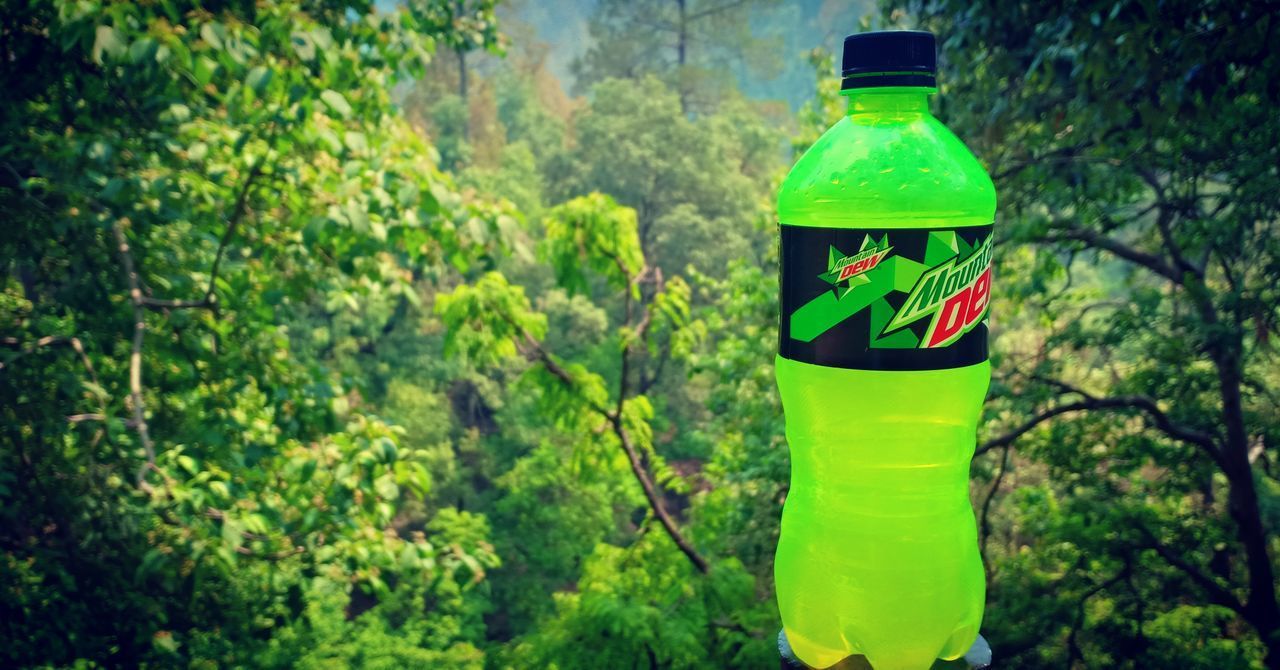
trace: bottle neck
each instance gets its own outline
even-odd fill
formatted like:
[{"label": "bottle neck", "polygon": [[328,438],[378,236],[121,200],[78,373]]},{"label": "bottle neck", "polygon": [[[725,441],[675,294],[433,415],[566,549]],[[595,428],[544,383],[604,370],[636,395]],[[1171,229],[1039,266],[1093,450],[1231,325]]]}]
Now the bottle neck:
[{"label": "bottle neck", "polygon": [[928,96],[936,91],[936,89],[923,87],[869,87],[847,90],[842,93],[848,98],[848,115],[874,114],[878,115],[887,114],[892,115],[929,114]]}]

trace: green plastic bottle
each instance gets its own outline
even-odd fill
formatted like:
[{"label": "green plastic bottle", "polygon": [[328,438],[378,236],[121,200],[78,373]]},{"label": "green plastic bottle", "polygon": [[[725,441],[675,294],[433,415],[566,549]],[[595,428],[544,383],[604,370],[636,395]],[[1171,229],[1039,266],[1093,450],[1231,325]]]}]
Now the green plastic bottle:
[{"label": "green plastic bottle", "polygon": [[877,670],[924,670],[937,659],[958,659],[976,642],[983,613],[985,586],[968,486],[977,424],[990,377],[987,349],[987,309],[991,294],[991,251],[995,196],[992,182],[972,153],[929,112],[928,96],[936,92],[934,35],[913,30],[854,34],[844,40],[843,87],[850,111],[798,160],[780,188],[778,207],[781,235],[781,299],[780,352],[775,364],[791,456],[791,484],[784,508],[775,568],[777,594],[785,635],[795,656],[810,667],[822,669],[859,653]]}]

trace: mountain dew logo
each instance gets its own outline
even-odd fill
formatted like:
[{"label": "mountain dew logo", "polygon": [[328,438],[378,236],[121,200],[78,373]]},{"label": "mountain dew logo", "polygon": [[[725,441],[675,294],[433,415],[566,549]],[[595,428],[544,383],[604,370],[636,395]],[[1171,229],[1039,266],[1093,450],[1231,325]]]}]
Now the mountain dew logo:
[{"label": "mountain dew logo", "polygon": [[[887,243],[887,234],[879,242],[874,244],[870,235],[865,238],[859,252],[847,257],[834,246],[829,247],[828,271],[819,277],[834,286],[861,275],[877,266],[892,249]],[[866,282],[852,282],[845,287],[846,292],[855,286]]]},{"label": "mountain dew logo", "polygon": [[903,305],[884,328],[884,332],[894,331],[928,316],[932,317],[920,347],[930,348],[946,346],[970,330],[985,316],[990,296],[990,265],[992,254],[991,236],[989,236],[963,260],[953,259],[926,271],[916,283]]},{"label": "mountain dew logo", "polygon": [[[851,230],[790,228],[784,232],[783,298],[784,312],[784,339],[798,342],[783,347],[797,357],[829,357],[833,350],[865,351],[892,349],[940,349],[952,345],[984,321],[990,299],[992,246],[991,226],[957,229],[883,229],[865,232]],[[816,265],[825,249],[826,271],[806,275],[803,265]],[[818,341],[814,340],[833,330],[840,332]],[[856,242],[857,252],[846,253]],[[810,344],[818,349],[796,349]]]}]

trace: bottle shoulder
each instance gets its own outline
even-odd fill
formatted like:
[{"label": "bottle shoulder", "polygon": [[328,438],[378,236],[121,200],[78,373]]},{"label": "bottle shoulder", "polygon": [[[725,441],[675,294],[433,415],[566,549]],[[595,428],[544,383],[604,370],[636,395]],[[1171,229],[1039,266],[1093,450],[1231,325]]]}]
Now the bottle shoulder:
[{"label": "bottle shoulder", "polygon": [[906,118],[866,117],[844,117],[824,134],[796,163],[779,189],[778,216],[785,224],[836,227],[950,227],[987,224],[993,220],[996,202],[994,186],[979,161],[951,131],[930,115],[921,114]]}]

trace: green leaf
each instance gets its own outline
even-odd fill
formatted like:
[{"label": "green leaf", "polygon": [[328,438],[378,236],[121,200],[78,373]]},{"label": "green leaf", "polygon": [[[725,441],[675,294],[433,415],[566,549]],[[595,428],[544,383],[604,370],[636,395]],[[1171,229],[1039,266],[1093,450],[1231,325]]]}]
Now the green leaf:
[{"label": "green leaf", "polygon": [[199,471],[198,463],[190,456],[183,454],[177,457],[177,460],[180,466],[191,475],[196,475]]},{"label": "green leaf", "polygon": [[226,29],[221,23],[213,22],[208,22],[201,26],[200,33],[201,38],[210,46],[214,49],[219,50],[223,49],[226,36]]},{"label": "green leaf", "polygon": [[151,38],[145,36],[135,41],[129,46],[128,55],[130,60],[137,65],[145,62],[154,58],[157,48],[157,43]]},{"label": "green leaf", "polygon": [[178,103],[173,103],[166,109],[166,115],[168,119],[176,123],[183,123],[187,121],[191,118],[191,109],[184,104]]},{"label": "green leaf", "polygon": [[352,109],[344,96],[340,93],[331,89],[326,89],[320,93],[321,100],[334,112],[344,119],[350,117]]},{"label": "green leaf", "polygon": [[366,152],[367,147],[367,141],[366,137],[363,133],[355,131],[347,131],[343,137],[344,145],[353,152],[358,154]]},{"label": "green leaf", "polygon": [[192,74],[199,85],[203,87],[210,83],[214,75],[220,66],[217,62],[207,56],[201,55],[196,60]]},{"label": "green leaf", "polygon": [[229,514],[224,513],[221,530],[221,537],[224,543],[232,548],[238,547],[242,545],[244,539],[242,535],[243,527],[234,519]]},{"label": "green leaf", "polygon": [[384,462],[390,464],[395,462],[398,455],[398,451],[394,442],[390,439],[385,437],[378,440]]},{"label": "green leaf", "polygon": [[310,61],[314,59],[316,54],[316,45],[309,33],[295,32],[291,34],[290,40],[295,52],[302,61]]},{"label": "green leaf", "polygon": [[375,492],[382,498],[386,500],[396,500],[399,496],[399,488],[394,480],[394,476],[389,473],[381,476],[374,482]]},{"label": "green leaf", "polygon": [[274,72],[272,69],[266,66],[258,66],[250,70],[245,80],[247,86],[257,94],[261,95],[273,78]]},{"label": "green leaf", "polygon": [[103,54],[111,58],[115,58],[125,53],[126,49],[122,34],[112,26],[100,25],[95,28],[95,38],[91,53],[92,60],[101,65],[104,61]]},{"label": "green leaf", "polygon": [[269,528],[266,518],[260,514],[247,514],[242,520],[244,524],[244,528],[250,532],[259,535],[267,535]]}]

